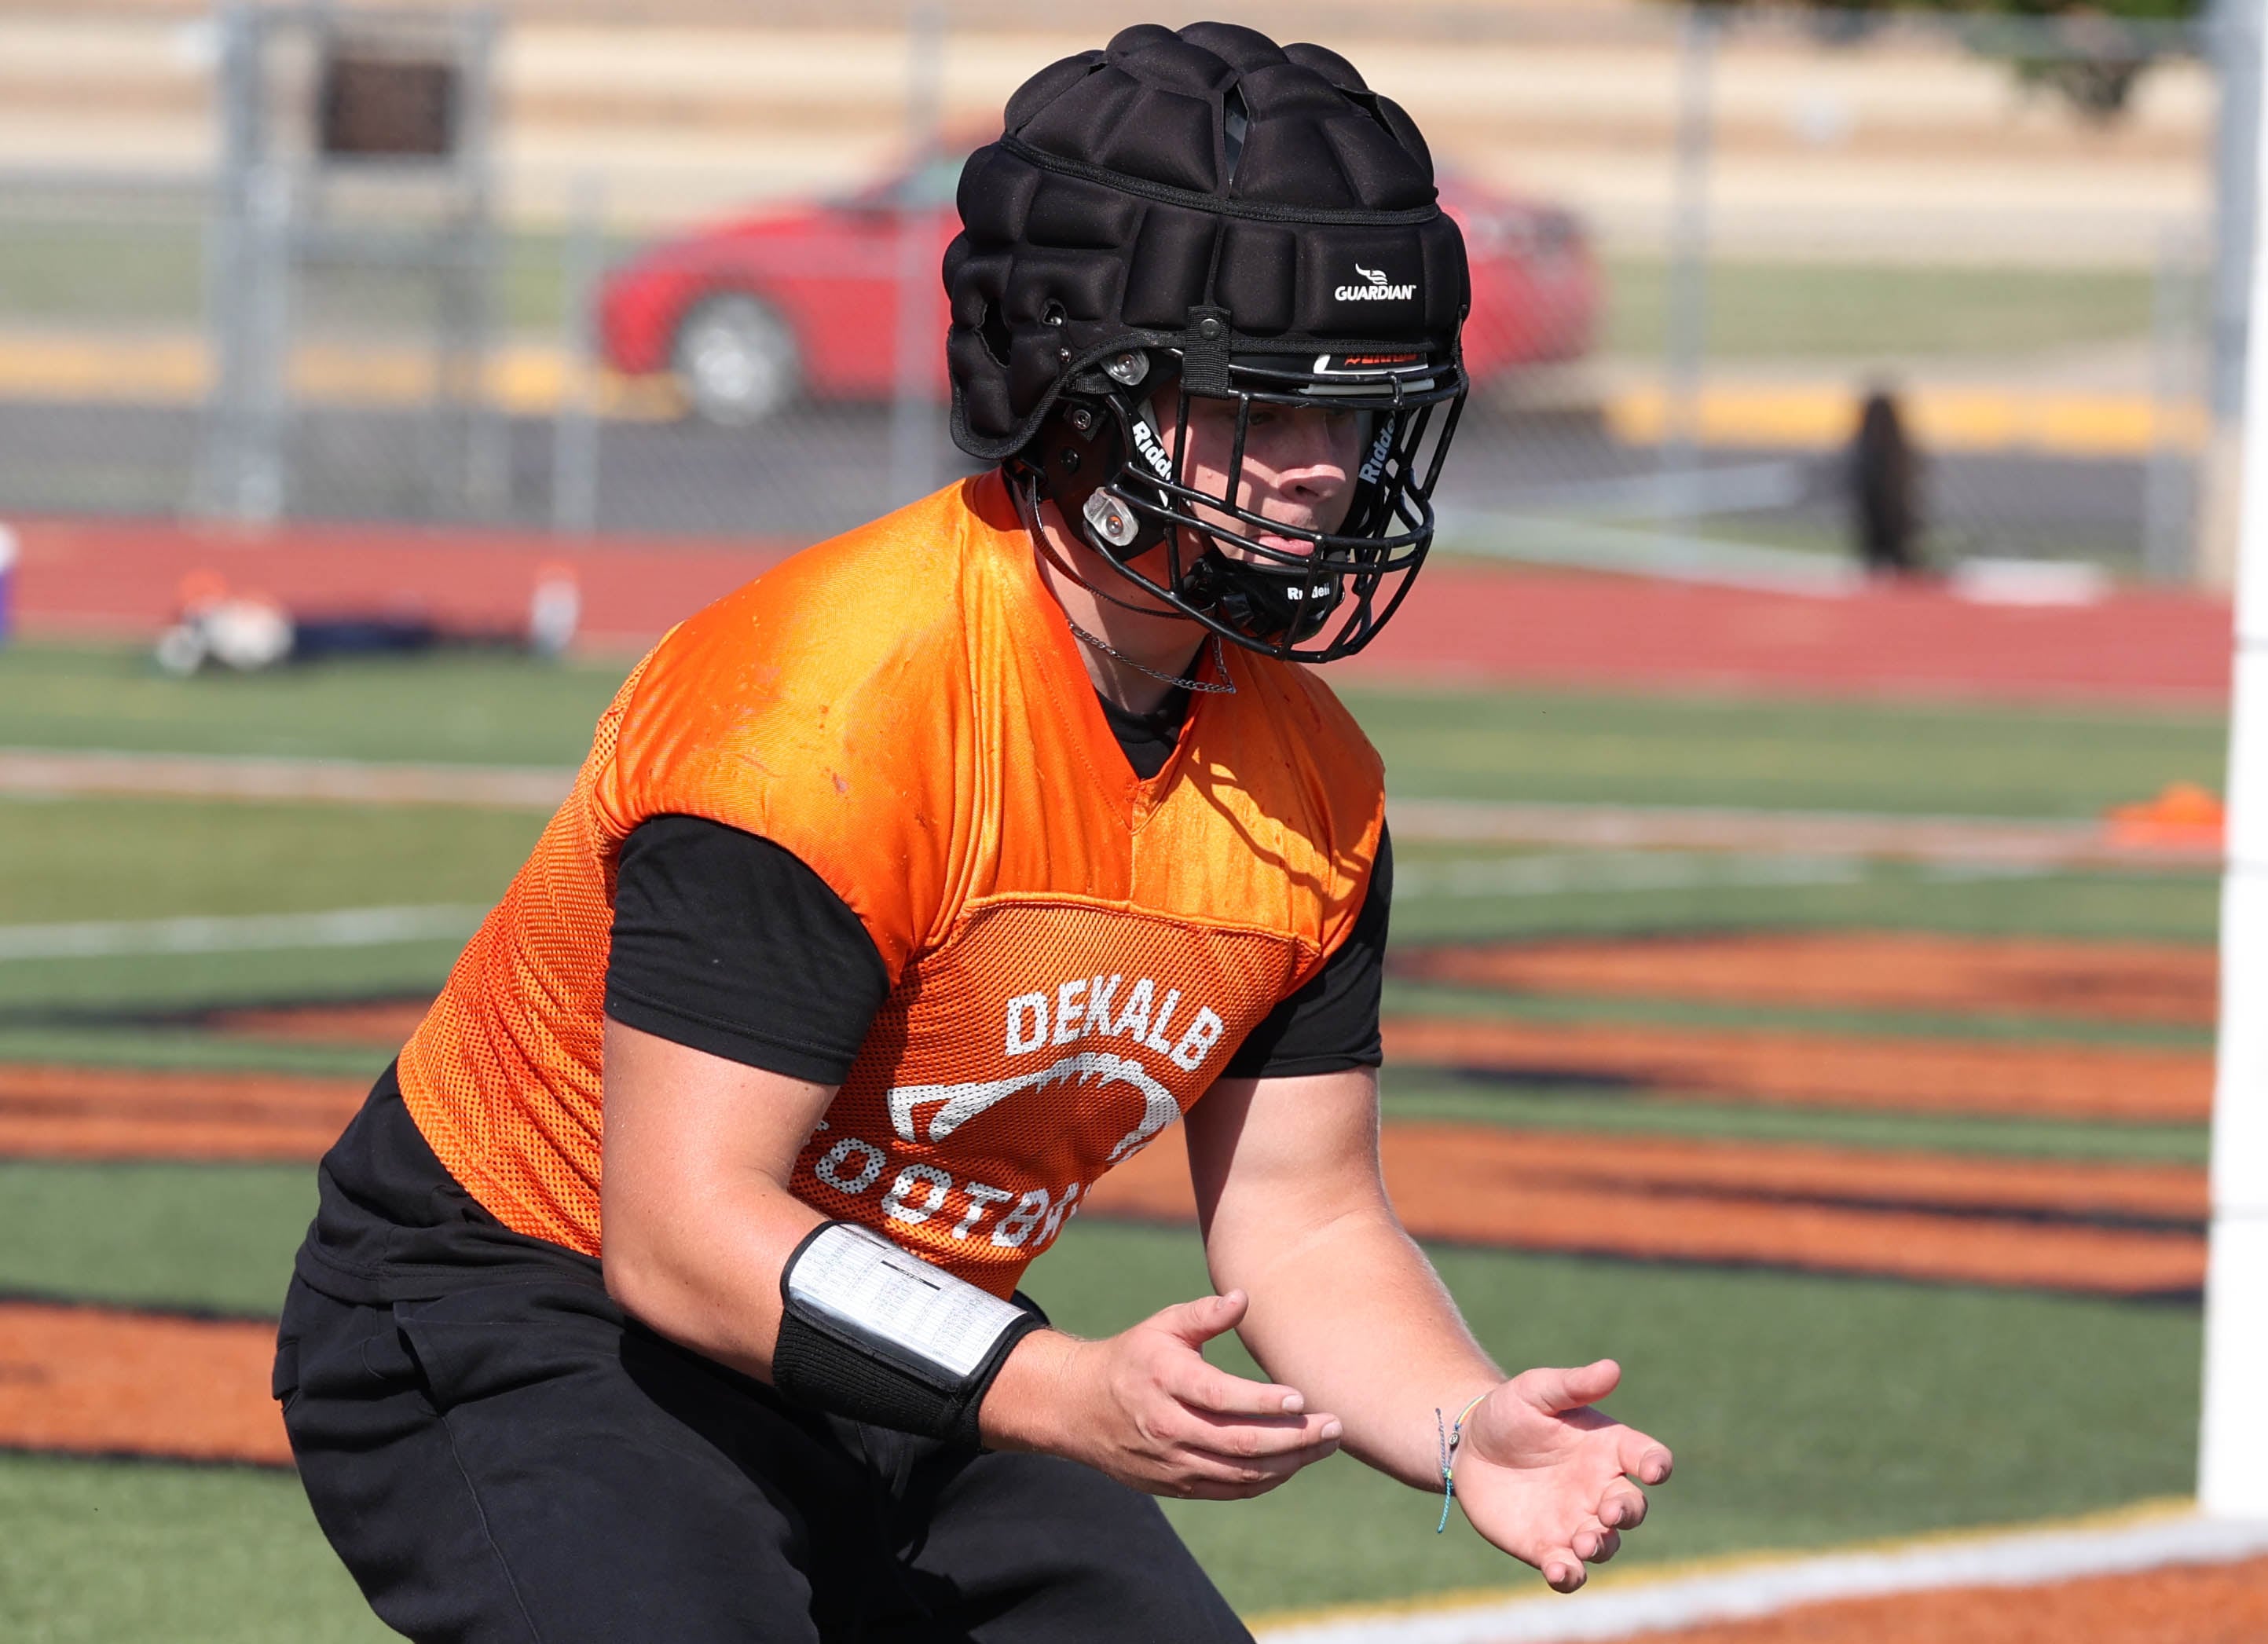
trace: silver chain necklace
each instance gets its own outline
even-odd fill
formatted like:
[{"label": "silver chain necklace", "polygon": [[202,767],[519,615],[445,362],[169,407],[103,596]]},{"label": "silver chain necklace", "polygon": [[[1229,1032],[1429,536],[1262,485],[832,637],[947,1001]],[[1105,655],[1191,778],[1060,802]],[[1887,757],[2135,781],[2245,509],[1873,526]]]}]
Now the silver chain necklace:
[{"label": "silver chain necklace", "polygon": [[1197,693],[1227,695],[1237,694],[1237,688],[1228,672],[1225,650],[1219,635],[1211,635],[1216,669],[1221,682],[1214,683],[1170,674],[1153,669],[1118,650],[1105,641],[1080,628],[1066,616],[1066,625],[1079,640],[1102,654],[1151,678],[1177,687]]},{"label": "silver chain necklace", "polygon": [[[1146,676],[1175,687],[1208,694],[1235,694],[1238,691],[1227,667],[1225,648],[1219,634],[1211,635],[1216,670],[1221,682],[1217,684],[1168,674],[1132,658],[1070,620],[1065,613],[1066,626],[1078,639],[1094,650]],[[1028,495],[1012,481],[1008,487],[1020,519],[1039,552],[1074,583],[1107,602],[1131,610],[1144,609],[1093,586],[1071,567],[1064,564],[1057,555],[1038,516],[1037,488],[1035,481]]]}]

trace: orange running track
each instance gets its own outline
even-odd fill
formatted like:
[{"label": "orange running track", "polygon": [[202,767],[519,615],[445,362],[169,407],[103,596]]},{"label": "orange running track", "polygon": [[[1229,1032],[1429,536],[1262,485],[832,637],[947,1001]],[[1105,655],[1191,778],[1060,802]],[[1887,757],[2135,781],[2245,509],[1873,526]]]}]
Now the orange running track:
[{"label": "orange running track", "polygon": [[2194,1565],[2033,1586],[1955,1589],[1802,1605],[1766,1618],[1625,1635],[1635,1644],[2258,1644],[2268,1638],[2268,1559],[2223,1565]]},{"label": "orange running track", "polygon": [[[1730,689],[1781,694],[2153,703],[2218,712],[2228,701],[2231,637],[2228,604],[2183,591],[2124,590],[2088,605],[2021,607],[1968,603],[1935,586],[1868,587],[1836,598],[1566,572],[1442,563],[1428,568],[1409,603],[1374,645],[1334,676],[1470,685],[1578,686],[1615,690]],[[23,547],[16,605],[27,631],[150,635],[168,618],[182,576],[203,568],[305,611],[420,609],[438,619],[490,626],[520,623],[539,569],[556,561],[573,566],[583,585],[587,638],[607,646],[643,647],[672,624],[768,567],[796,544],[733,539],[563,539],[535,532],[299,525],[259,532],[162,521],[54,519],[16,522]]]},{"label": "orange running track", "polygon": [[105,1308],[0,1302],[0,1448],[97,1456],[129,1456],[289,1465],[290,1453],[277,1407],[268,1397],[276,1331],[270,1323],[202,1320]]},{"label": "orange running track", "polygon": [[1534,1083],[1603,1082],[1665,1097],[1923,1113],[1961,1113],[2131,1122],[2203,1123],[2211,1113],[2212,1053],[2119,1045],[2040,1045],[1999,1040],[1845,1036],[1813,1032],[1675,1028],[1614,1023],[1560,1023],[1414,1016],[1388,1018],[1383,1042],[1389,1067],[1428,1066],[1509,1076]]},{"label": "orange running track", "polygon": [[431,1002],[423,998],[233,1009],[215,1013],[204,1024],[215,1033],[274,1041],[372,1045],[391,1048],[404,1044],[427,1015]]},{"label": "orange running track", "polygon": [[[2188,1168],[1867,1152],[1796,1146],[1562,1135],[1483,1127],[1393,1123],[1383,1133],[1388,1185],[1413,1232],[1478,1245],[2127,1294],[2190,1293],[2202,1282],[2204,1193],[2202,1173]],[[314,1160],[328,1147],[362,1098],[360,1085],[345,1082],[106,1069],[0,1068],[0,1156],[61,1159]],[[1086,1203],[1096,1213],[1181,1222],[1195,1215],[1179,1128],[1099,1183]]]},{"label": "orange running track", "polygon": [[1514,993],[1681,999],[1733,1004],[2043,1016],[2202,1026],[2214,1023],[2218,1003],[2218,954],[2213,948],[2174,943],[2095,943],[1871,931],[1769,931],[1752,934],[1624,936],[1616,938],[1402,947],[1388,960],[1400,977]]},{"label": "orange running track", "polygon": [[[1388,1192],[1412,1234],[1485,1247],[2124,1295],[2191,1294],[2202,1285],[2205,1246],[2200,1232],[2035,1222],[1975,1212],[2053,1208],[2065,1214],[2202,1216],[2205,1185],[2198,1171],[1931,1156],[1877,1156],[1753,1144],[1604,1141],[1471,1127],[1395,1123],[1384,1127],[1381,1149]],[[1176,1127],[1094,1185],[1080,1209],[1099,1216],[1182,1222],[1196,1217],[1182,1132]]]},{"label": "orange running track", "polygon": [[366,1095],[367,1082],[253,1073],[0,1065],[0,1157],[224,1161],[313,1161],[335,1141]]}]

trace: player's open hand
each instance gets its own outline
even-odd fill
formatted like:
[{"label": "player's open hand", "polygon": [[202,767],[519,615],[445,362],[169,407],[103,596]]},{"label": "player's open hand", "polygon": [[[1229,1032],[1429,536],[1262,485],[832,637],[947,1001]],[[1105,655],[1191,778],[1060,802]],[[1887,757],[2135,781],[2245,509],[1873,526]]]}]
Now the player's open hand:
[{"label": "player's open hand", "polygon": [[1631,1478],[1656,1486],[1669,1478],[1673,1458],[1665,1445],[1591,1407],[1616,1388],[1621,1373],[1614,1361],[1604,1360],[1577,1369],[1535,1369],[1499,1385],[1469,1415],[1454,1463],[1454,1496],[1476,1530],[1492,1544],[1539,1569],[1554,1589],[1570,1593],[1584,1583],[1586,1563],[1604,1562],[1618,1551],[1622,1534],[1643,1522],[1648,1502]]},{"label": "player's open hand", "polygon": [[[1304,1398],[1293,1388],[1238,1378],[1207,1362],[1200,1351],[1206,1341],[1234,1328],[1246,1314],[1247,1298],[1239,1291],[1171,1306],[1115,1337],[1090,1342],[1052,1337],[1064,1350],[1054,1370],[1056,1417],[1036,1446],[1086,1464],[1147,1494],[1219,1501],[1259,1495],[1337,1450],[1342,1428],[1336,1417],[1306,1411]],[[993,1400],[988,1398],[984,1417],[990,1427]]]}]

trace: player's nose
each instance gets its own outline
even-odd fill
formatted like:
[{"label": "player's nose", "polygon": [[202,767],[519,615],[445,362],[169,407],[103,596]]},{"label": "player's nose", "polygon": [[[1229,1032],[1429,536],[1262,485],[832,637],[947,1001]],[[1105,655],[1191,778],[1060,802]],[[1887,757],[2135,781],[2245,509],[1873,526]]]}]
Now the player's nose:
[{"label": "player's nose", "polygon": [[1283,442],[1276,453],[1279,490],[1287,499],[1314,505],[1335,497],[1350,481],[1351,465],[1342,430],[1322,413],[1304,413],[1285,419]]}]

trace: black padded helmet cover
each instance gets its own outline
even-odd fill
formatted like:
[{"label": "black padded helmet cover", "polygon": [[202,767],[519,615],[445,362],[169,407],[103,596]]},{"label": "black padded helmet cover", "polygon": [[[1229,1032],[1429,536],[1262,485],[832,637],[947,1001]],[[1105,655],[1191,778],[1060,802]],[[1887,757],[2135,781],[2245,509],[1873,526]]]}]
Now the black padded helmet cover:
[{"label": "black padded helmet cover", "polygon": [[1061,60],[1035,75],[1007,102],[1002,138],[971,155],[957,197],[963,226],[943,260],[952,317],[947,342],[955,442],[983,461],[1012,457],[1030,441],[1071,376],[1127,346],[1180,348],[1194,336],[1192,309],[1225,310],[1236,355],[1414,346],[1435,360],[1454,359],[1469,290],[1462,236],[1437,204],[1430,153],[1412,121],[1339,55],[1314,44],[1278,45],[1250,28],[1200,22],[1174,32],[1153,24],[1124,29],[1104,48]]}]

